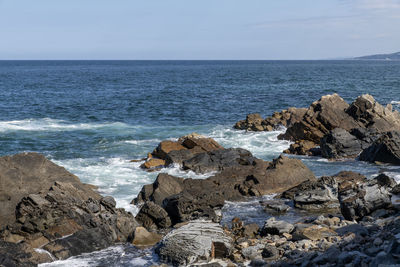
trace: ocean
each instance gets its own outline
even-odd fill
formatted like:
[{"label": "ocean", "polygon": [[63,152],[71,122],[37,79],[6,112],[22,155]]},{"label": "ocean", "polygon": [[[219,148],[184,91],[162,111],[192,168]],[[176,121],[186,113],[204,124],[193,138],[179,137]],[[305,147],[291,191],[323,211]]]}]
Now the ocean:
[{"label": "ocean", "polygon": [[[226,147],[240,147],[250,150],[255,156],[267,160],[275,158],[291,144],[276,138],[282,131],[256,133],[233,130],[232,125],[250,113],[259,112],[263,117],[289,107],[307,107],[323,95],[337,93],[350,103],[361,94],[369,93],[382,104],[392,103],[397,110],[400,106],[400,61],[347,61],[0,61],[0,156],[27,151],[39,152],[79,177],[83,182],[97,185],[101,194],[114,196],[118,205],[136,214],[137,208],[130,203],[144,184],[152,183],[158,174],[154,172],[150,173],[140,170],[139,163],[133,163],[129,160],[143,158],[163,140],[176,138],[194,132],[211,137]],[[89,266],[105,264],[111,266],[149,265],[157,260],[152,250],[139,251],[128,245],[122,245],[64,261],[56,262],[45,266]],[[299,157],[318,176],[331,175],[343,170],[357,171],[372,177],[383,171],[400,181],[400,167],[376,165],[352,160],[332,162],[316,157]],[[162,171],[182,177],[204,178],[213,174],[198,175],[181,171],[177,165]],[[239,213],[227,211],[225,221]],[[245,203],[228,203],[232,210]],[[252,211],[248,206],[246,217]]]}]

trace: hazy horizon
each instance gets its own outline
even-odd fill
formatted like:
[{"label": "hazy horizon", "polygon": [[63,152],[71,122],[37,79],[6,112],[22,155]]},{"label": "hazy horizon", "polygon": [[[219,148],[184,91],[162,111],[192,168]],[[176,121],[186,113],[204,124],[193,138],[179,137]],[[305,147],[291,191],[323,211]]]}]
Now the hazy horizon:
[{"label": "hazy horizon", "polygon": [[160,1],[125,1],[111,2],[106,0],[64,1],[39,0],[35,1],[21,0],[0,0],[0,22],[3,26],[0,30],[0,60],[338,60],[367,55],[392,53],[400,51],[400,0],[335,0],[318,2],[307,0],[299,2],[295,0],[269,1],[256,0],[251,2],[222,0],[218,1],[187,2],[182,0]]}]

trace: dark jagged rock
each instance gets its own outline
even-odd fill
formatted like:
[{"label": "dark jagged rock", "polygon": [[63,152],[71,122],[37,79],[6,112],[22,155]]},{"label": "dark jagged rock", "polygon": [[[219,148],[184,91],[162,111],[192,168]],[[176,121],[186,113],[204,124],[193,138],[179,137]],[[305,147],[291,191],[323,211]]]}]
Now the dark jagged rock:
[{"label": "dark jagged rock", "polygon": [[383,184],[376,178],[364,181],[356,180],[348,180],[341,183],[339,187],[339,199],[342,215],[348,220],[360,220],[365,216],[370,214],[374,211],[380,209],[389,207],[391,205],[390,188],[387,184]]},{"label": "dark jagged rock", "polygon": [[171,222],[170,218],[168,214],[162,207],[158,205],[153,202],[149,201],[144,204],[137,215],[136,214],[136,219],[147,229],[151,229],[156,230],[159,228],[163,229],[164,228],[168,228],[171,226]]},{"label": "dark jagged rock", "polygon": [[133,203],[140,204],[147,201],[151,201],[163,207],[168,213],[173,224],[197,218],[204,218],[217,221],[220,219],[219,210],[222,206],[225,200],[233,201],[242,200],[247,196],[259,196],[282,191],[307,180],[315,180],[313,173],[299,160],[280,157],[272,162],[266,162],[256,158],[252,164],[234,166],[225,168],[219,173],[206,179],[184,179],[175,177],[165,174],[159,174],[155,182],[151,185],[145,185]]},{"label": "dark jagged rock", "polygon": [[400,165],[400,132],[395,131],[387,132],[380,137],[360,154],[360,160],[371,162],[378,162],[389,163],[393,164]]},{"label": "dark jagged rock", "polygon": [[343,158],[356,157],[362,150],[362,145],[360,141],[356,137],[352,135],[347,131],[341,128],[335,128],[328,134],[324,136],[321,140],[321,153],[323,157],[328,158]]},{"label": "dark jagged rock", "polygon": [[190,159],[183,161],[183,170],[191,170],[197,173],[204,173],[214,171],[220,171],[225,168],[234,166],[243,165],[252,165],[255,159],[250,152],[244,149],[238,148],[233,148],[229,149],[224,149],[201,153],[196,155]]},{"label": "dark jagged rock", "polygon": [[[2,218],[8,220],[7,225],[0,230],[0,239],[12,243],[23,243],[22,251],[6,251],[16,259],[25,252],[34,256],[27,256],[28,260],[24,264],[35,263],[54,260],[48,256],[51,255],[56,259],[63,259],[83,253],[105,248],[118,242],[124,242],[128,240],[132,232],[138,224],[132,214],[128,213],[122,209],[117,209],[115,201],[112,197],[102,197],[88,186],[81,183],[77,177],[70,174],[64,169],[52,163],[40,155],[33,153],[27,153],[1,158],[3,172],[0,176],[2,183],[14,178],[16,182],[14,186],[22,186],[16,189],[16,194],[22,196],[19,202],[14,207],[14,217]],[[50,253],[37,257],[38,253],[31,254],[37,248],[41,248]],[[34,182],[45,187],[35,192],[37,186]],[[6,203],[4,207],[9,207],[11,203]],[[4,198],[3,192],[1,192],[2,202]],[[44,186],[52,182],[47,188]],[[43,259],[47,254],[47,259]]]}]

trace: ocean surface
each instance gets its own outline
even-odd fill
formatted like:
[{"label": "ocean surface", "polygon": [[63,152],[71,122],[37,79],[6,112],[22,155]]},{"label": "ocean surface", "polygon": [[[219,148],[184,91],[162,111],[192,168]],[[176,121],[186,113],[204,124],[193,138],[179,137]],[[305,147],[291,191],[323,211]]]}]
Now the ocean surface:
[{"label": "ocean surface", "polygon": [[[282,131],[255,133],[233,130],[232,125],[250,113],[258,112],[265,116],[289,107],[306,107],[323,95],[337,93],[350,103],[359,95],[367,93],[372,95],[382,104],[392,103],[396,109],[400,107],[400,61],[391,61],[0,61],[0,156],[27,151],[37,151],[81,178],[83,182],[97,185],[101,194],[114,196],[118,205],[136,214],[138,208],[129,204],[144,184],[153,182],[158,173],[147,173],[139,168],[140,163],[131,163],[130,160],[144,158],[161,140],[174,139],[189,133],[195,132],[212,137],[226,147],[241,147],[249,150],[256,156],[266,160],[273,159],[289,146],[289,142],[277,140],[277,135]],[[52,266],[92,266],[101,265],[116,266],[149,265],[157,260],[152,250],[138,251],[132,246],[125,245],[110,248],[102,251],[47,265]],[[383,171],[400,181],[400,168],[389,166],[380,166],[351,160],[338,162],[330,162],[322,158],[300,157],[318,176],[334,174],[342,170],[358,171],[371,177]],[[227,203],[224,221],[228,222],[233,216],[240,215],[256,221],[267,216],[260,208],[244,203]],[[163,170],[171,174],[184,177],[204,178],[212,174],[200,175],[183,172],[176,166]]]}]

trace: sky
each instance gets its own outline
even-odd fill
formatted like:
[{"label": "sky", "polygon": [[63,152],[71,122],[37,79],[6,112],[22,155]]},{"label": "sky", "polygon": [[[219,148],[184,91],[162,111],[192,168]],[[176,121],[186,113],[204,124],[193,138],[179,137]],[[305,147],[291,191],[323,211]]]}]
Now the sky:
[{"label": "sky", "polygon": [[400,0],[219,0],[90,0],[0,0],[0,59],[124,59],[128,60],[211,59],[289,60],[294,59],[333,59],[381,53],[400,52]]}]

